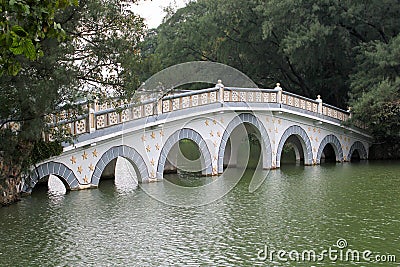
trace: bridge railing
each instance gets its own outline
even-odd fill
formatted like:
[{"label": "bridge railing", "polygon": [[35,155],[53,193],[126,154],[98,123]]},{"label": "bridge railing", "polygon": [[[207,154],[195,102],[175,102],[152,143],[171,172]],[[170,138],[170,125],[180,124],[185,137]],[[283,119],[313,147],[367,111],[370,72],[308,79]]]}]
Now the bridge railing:
[{"label": "bridge railing", "polygon": [[[71,135],[77,135],[88,133],[122,123],[156,115],[194,107],[202,106],[214,103],[235,102],[260,103],[269,103],[278,104],[278,108],[295,110],[304,112],[336,122],[345,122],[350,116],[349,112],[333,106],[323,103],[319,96],[316,100],[311,99],[282,90],[279,85],[273,89],[243,88],[225,87],[221,86],[200,90],[196,90],[168,95],[157,99],[149,99],[139,103],[132,103],[126,104],[121,102],[115,101],[111,103],[96,103],[87,104],[87,114],[68,121],[68,115],[60,114],[52,118],[53,126],[57,125],[61,125],[70,132]],[[51,134],[46,138],[51,139]]]},{"label": "bridge railing", "polygon": [[315,113],[320,114],[332,119],[338,120],[343,122],[349,119],[350,115],[350,112],[330,105],[322,102],[322,98],[321,100],[319,95],[316,101],[290,92],[282,91],[282,104]]},{"label": "bridge railing", "polygon": [[224,102],[235,102],[239,101],[253,103],[261,102],[262,103],[277,103],[282,105],[282,107],[289,107],[314,113],[323,115],[329,118],[341,121],[345,121],[349,118],[350,114],[349,112],[339,108],[323,103],[321,99],[319,98],[315,100],[304,97],[296,94],[281,90],[281,88],[269,89],[243,88],[224,88]]},{"label": "bridge railing", "polygon": [[218,88],[207,88],[209,89],[204,89],[166,96],[162,98],[163,99],[157,103],[162,106],[157,110],[163,113],[172,112],[172,111],[194,107],[205,105],[213,103],[220,101],[219,90]]},{"label": "bridge railing", "polygon": [[337,119],[341,121],[345,121],[349,119],[350,115],[350,112],[336,107],[332,106],[328,104],[323,103],[322,112],[322,114],[331,118]]},{"label": "bridge railing", "polygon": [[300,109],[315,113],[318,113],[319,103],[315,100],[310,99],[302,96],[291,93],[290,92],[282,91],[282,95],[281,102],[282,104]]},{"label": "bridge railing", "polygon": [[226,87],[228,88],[223,88],[223,102],[238,102],[259,103],[279,103],[279,91],[275,89],[269,89],[247,88],[232,88]]}]

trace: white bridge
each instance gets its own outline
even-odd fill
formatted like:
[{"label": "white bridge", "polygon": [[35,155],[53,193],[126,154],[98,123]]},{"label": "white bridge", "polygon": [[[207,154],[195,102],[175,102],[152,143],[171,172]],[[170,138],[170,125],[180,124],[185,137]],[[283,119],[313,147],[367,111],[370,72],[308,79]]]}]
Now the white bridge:
[{"label": "white bridge", "polygon": [[63,153],[40,164],[32,170],[30,177],[23,186],[23,191],[29,193],[39,180],[45,180],[50,174],[60,178],[69,190],[73,190],[97,187],[104,174],[114,172],[117,157],[124,157],[134,166],[139,183],[161,180],[165,171],[176,169],[178,153],[177,144],[184,139],[192,140],[199,147],[201,171],[204,175],[218,175],[224,172],[224,166],[239,166],[237,159],[242,142],[248,142],[248,134],[256,136],[261,146],[260,166],[266,169],[279,168],[284,145],[291,142],[297,159],[305,165],[319,165],[330,149],[337,162],[348,162],[355,156],[364,159],[368,159],[368,149],[373,139],[361,128],[344,126],[343,122],[349,118],[350,112],[322,103],[320,98],[313,100],[284,91],[278,86],[274,89],[238,88],[224,88],[221,84],[214,88],[193,91],[169,95],[157,100],[149,100],[139,104],[112,105],[108,103],[102,104],[91,104],[87,115],[79,117],[74,121],[56,122],[64,124],[76,138],[74,145],[66,144]]}]

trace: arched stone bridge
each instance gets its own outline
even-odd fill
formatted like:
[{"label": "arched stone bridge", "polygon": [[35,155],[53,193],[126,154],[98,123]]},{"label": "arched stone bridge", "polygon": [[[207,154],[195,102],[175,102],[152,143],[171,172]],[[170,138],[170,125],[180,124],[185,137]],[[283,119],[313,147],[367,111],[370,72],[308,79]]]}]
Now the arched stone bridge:
[{"label": "arched stone bridge", "polygon": [[97,187],[105,171],[114,165],[118,156],[127,159],[135,169],[139,182],[156,181],[162,179],[164,171],[176,162],[176,147],[180,139],[189,139],[196,143],[201,153],[201,172],[206,175],[217,175],[222,173],[226,165],[238,165],[237,159],[241,144],[246,141],[249,133],[255,134],[261,145],[262,167],[266,169],[280,168],[281,156],[285,143],[291,143],[296,155],[296,160],[302,160],[305,165],[317,165],[324,159],[327,147],[334,152],[334,157],[337,162],[347,162],[356,154],[362,159],[368,159],[368,149],[371,143],[371,137],[361,128],[350,128],[342,125],[351,115],[346,111],[323,103],[320,98],[313,100],[284,91],[279,86],[274,89],[236,88],[225,88],[221,85],[214,88],[192,91],[165,96],[161,99],[144,101],[140,104],[123,105],[115,108],[107,104],[92,104],[87,115],[79,118],[72,122],[66,121],[57,123],[65,124],[77,138],[74,144],[65,146],[62,155],[52,158],[33,169],[30,178],[24,185],[23,191],[30,192],[38,181],[50,175],[57,175],[70,190]]}]

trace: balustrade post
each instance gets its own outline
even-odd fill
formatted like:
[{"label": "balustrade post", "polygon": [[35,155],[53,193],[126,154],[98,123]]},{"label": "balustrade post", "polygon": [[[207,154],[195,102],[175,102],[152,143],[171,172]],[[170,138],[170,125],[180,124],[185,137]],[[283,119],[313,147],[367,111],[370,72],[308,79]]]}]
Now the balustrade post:
[{"label": "balustrade post", "polygon": [[161,98],[160,97],[156,103],[155,103],[157,107],[156,106],[157,115],[162,114],[163,110],[163,99]]},{"label": "balustrade post", "polygon": [[280,87],[280,83],[277,83],[275,88],[273,89],[278,90],[277,95],[277,103],[281,104],[282,102],[282,93],[283,89]]},{"label": "balustrade post", "polygon": [[219,90],[219,102],[222,103],[224,102],[224,85],[223,85],[221,80],[218,80],[218,83],[216,84],[216,88],[220,89]]},{"label": "balustrade post", "polygon": [[321,114],[322,114],[323,108],[323,102],[320,95],[318,95],[316,101],[318,104],[318,113]]},{"label": "balustrade post", "polygon": [[353,118],[352,117],[352,108],[350,107],[349,106],[347,111],[349,114],[349,119]]},{"label": "balustrade post", "polygon": [[88,104],[88,108],[89,114],[87,121],[88,128],[90,133],[94,132],[96,130],[95,113],[95,106],[96,106],[95,102],[91,104]]}]

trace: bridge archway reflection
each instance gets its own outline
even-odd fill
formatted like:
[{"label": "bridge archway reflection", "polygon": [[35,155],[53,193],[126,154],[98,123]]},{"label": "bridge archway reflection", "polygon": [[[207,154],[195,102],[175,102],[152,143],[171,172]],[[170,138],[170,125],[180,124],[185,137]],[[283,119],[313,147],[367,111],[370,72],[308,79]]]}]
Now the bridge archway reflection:
[{"label": "bridge archway reflection", "polygon": [[118,157],[110,161],[106,166],[102,173],[100,178],[99,185],[100,186],[102,181],[107,180],[113,180],[115,186],[118,191],[129,191],[133,189],[137,188],[139,177],[140,179],[140,174],[137,168],[134,163],[130,160],[122,156],[118,156]]},{"label": "bridge archway reflection", "polygon": [[106,152],[102,156],[96,165],[92,177],[91,183],[96,186],[98,186],[100,179],[106,175],[110,175],[115,174],[115,169],[117,162],[118,157],[125,158],[133,167],[137,176],[137,180],[140,182],[146,182],[149,178],[149,174],[145,163],[141,155],[134,149],[128,146],[122,145],[120,146],[116,146],[111,148]]},{"label": "bridge archway reflection", "polygon": [[199,147],[192,139],[184,138],[175,143],[171,148],[168,154],[164,167],[164,173],[182,173],[180,172],[189,173],[194,173],[201,174],[202,170],[203,170],[202,165],[204,165],[204,160],[202,164],[201,152]]},{"label": "bridge archway reflection", "polygon": [[256,169],[257,168],[262,167],[263,158],[262,151],[261,143],[262,143],[261,133],[254,125],[247,122],[242,123],[244,124],[239,125],[234,129],[229,137],[226,145],[224,154],[223,159],[223,168],[231,167]]},{"label": "bridge archway reflection", "polygon": [[22,191],[27,193],[31,193],[33,188],[35,187],[38,182],[43,184],[43,182],[47,183],[50,175],[53,175],[60,179],[67,191],[78,187],[79,183],[75,175],[72,170],[65,165],[66,164],[51,161],[51,162],[44,163],[32,170],[30,174],[29,179],[25,180],[23,186]]},{"label": "bridge archway reflection", "polygon": [[347,157],[349,161],[356,161],[363,160],[367,159],[368,156],[367,151],[364,145],[359,141],[355,141],[357,142],[354,142],[350,149]]},{"label": "bridge archway reflection", "polygon": [[[312,149],[310,140],[307,134],[303,128],[297,125],[294,125],[285,130],[280,140],[277,151],[276,158],[276,167],[281,167],[281,161],[284,150],[291,147],[293,149],[296,156],[296,162],[302,162],[306,165],[312,165],[313,162],[312,157]],[[290,146],[287,144],[291,144]]]},{"label": "bridge archway reflection", "polygon": [[344,161],[344,157],[343,153],[342,146],[339,140],[335,135],[331,134],[329,135],[328,135],[322,140],[318,150],[317,157],[317,162],[315,163],[336,162],[342,162]]},{"label": "bridge archway reflection", "polygon": [[[172,170],[177,167],[178,159],[180,160],[181,167],[184,171],[193,172],[200,172],[204,175],[212,175],[212,165],[211,154],[204,139],[198,132],[188,128],[184,128],[179,130],[178,130],[168,137],[161,151],[157,167],[157,179],[163,179],[164,171]],[[194,144],[200,154],[197,158],[195,156],[193,159],[184,153],[183,154],[181,148],[184,142],[189,142],[193,145]]]},{"label": "bridge archway reflection", "polygon": [[321,157],[319,162],[320,164],[327,163],[335,163],[338,161],[337,158],[334,146],[332,144],[328,143],[329,144],[326,144],[322,152]]},{"label": "bridge archway reflection", "polygon": [[280,163],[283,164],[294,164],[298,165],[302,163],[304,164],[304,153],[301,145],[300,142],[296,136],[293,136],[287,140],[284,145],[282,152]]},{"label": "bridge archway reflection", "polygon": [[[272,150],[269,135],[261,121],[254,115],[250,113],[241,113],[233,119],[231,121],[226,128],[222,136],[221,142],[218,153],[218,173],[223,173],[224,167],[229,166],[237,166],[237,157],[240,149],[240,153],[242,158],[249,159],[250,153],[250,146],[247,148],[249,149],[242,151],[239,144],[249,142],[249,134],[257,139],[252,141],[259,142],[261,150],[260,157],[257,164],[262,164],[263,169],[270,169],[272,166]],[[241,166],[242,168],[247,166]]]},{"label": "bridge archway reflection", "polygon": [[67,188],[69,191],[69,187],[68,185],[63,178],[60,177],[56,175],[51,174],[43,177],[36,183],[34,188],[32,188],[32,194],[45,192],[50,196],[59,196],[63,195],[67,193]]}]

